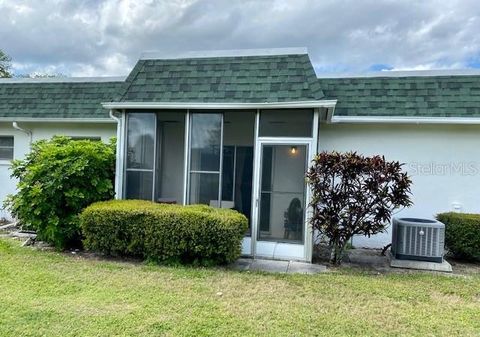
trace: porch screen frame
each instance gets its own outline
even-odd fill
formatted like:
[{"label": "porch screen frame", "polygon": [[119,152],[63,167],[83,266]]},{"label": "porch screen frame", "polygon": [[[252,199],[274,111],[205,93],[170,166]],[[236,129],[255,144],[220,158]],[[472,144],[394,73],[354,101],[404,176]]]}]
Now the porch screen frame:
[{"label": "porch screen frame", "polygon": [[[318,150],[319,124],[319,108],[313,108],[312,133],[310,137],[259,137],[260,115],[262,110],[269,110],[267,109],[257,109],[255,122],[254,149],[254,162],[251,217],[252,215],[252,231],[250,248],[253,258],[257,257],[256,250],[257,241],[263,241],[258,239],[258,236],[260,197],[261,154],[261,149],[264,144],[271,144],[282,145],[297,144],[308,145],[307,162],[310,164]],[[311,203],[311,189],[307,182],[305,198],[306,205],[304,215],[304,257],[306,261],[311,261],[313,249],[313,231],[310,225],[310,220],[312,216],[312,208],[307,206]]]},{"label": "porch screen frame", "polygon": [[[191,177],[192,174],[218,174],[218,188],[217,199],[218,203],[217,207],[221,209],[222,203],[222,188],[223,166],[224,126],[224,112],[212,110],[208,111],[195,111],[187,110],[186,116],[185,141],[185,164],[184,171],[185,169],[184,186],[184,205],[188,205],[191,201],[190,199]],[[193,126],[192,120],[193,116],[198,114],[199,115],[205,114],[216,115],[221,115],[220,130],[219,169],[218,171],[196,170],[191,170],[191,162],[192,124]]]},{"label": "porch screen frame", "polygon": [[[157,131],[158,117],[156,111],[128,111],[130,112],[122,111],[122,120],[125,120],[123,127],[124,140],[123,144],[123,157],[122,161],[123,167],[122,166],[123,177],[122,175],[123,187],[121,192],[122,194],[122,199],[127,197],[127,180],[128,172],[151,172],[152,176],[152,190],[151,201],[155,202],[156,188],[155,189],[156,181],[157,149],[157,141],[158,135]],[[128,131],[130,119],[132,113],[147,114],[152,114],[155,116],[154,131],[155,129],[153,142],[154,146],[153,151],[153,164],[152,169],[146,169],[128,168]]]}]

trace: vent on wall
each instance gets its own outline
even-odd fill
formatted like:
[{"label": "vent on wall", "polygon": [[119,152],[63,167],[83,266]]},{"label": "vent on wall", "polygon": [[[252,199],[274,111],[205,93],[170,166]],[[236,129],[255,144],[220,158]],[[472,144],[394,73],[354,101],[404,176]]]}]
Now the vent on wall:
[{"label": "vent on wall", "polygon": [[412,218],[393,218],[392,243],[392,253],[395,258],[402,259],[426,261],[443,263],[445,227],[444,224],[435,220]]}]

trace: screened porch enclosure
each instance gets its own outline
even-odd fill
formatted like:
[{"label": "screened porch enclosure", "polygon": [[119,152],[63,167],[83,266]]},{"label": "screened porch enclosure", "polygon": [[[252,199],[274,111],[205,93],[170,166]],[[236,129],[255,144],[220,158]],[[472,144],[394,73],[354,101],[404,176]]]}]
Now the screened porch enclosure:
[{"label": "screened porch enclosure", "polygon": [[221,207],[234,209],[244,214],[250,219],[252,202],[253,158],[255,111],[233,111],[221,112],[199,111],[195,112],[179,111],[131,111],[126,114],[126,162],[124,190],[124,198],[150,200],[161,203],[184,204],[205,204],[215,207]]},{"label": "screened porch enclosure", "polygon": [[234,209],[245,215],[249,221],[249,228],[244,239],[242,250],[244,254],[274,258],[308,260],[311,255],[311,234],[307,227],[309,195],[305,179],[305,173],[317,147],[318,113],[311,109],[270,109],[266,110],[237,110],[221,111],[217,110],[131,111],[126,112],[126,136],[123,198],[151,200],[160,203],[183,204],[203,204],[215,207]]}]

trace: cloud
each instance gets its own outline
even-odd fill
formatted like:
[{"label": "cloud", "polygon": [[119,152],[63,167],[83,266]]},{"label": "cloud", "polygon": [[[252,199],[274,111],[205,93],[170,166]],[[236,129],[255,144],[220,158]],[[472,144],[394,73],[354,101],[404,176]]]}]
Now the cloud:
[{"label": "cloud", "polygon": [[362,72],[375,69],[419,69],[477,67],[480,63],[480,8],[476,0],[427,1],[359,0],[297,0],[293,1],[281,0],[173,0],[167,1],[103,0],[72,1],[68,0],[0,0],[2,48],[14,59],[13,69],[18,73],[48,71],[78,76],[127,75],[142,51],[157,50],[169,54],[193,50],[203,50],[305,46],[309,48],[311,58],[318,72]]}]

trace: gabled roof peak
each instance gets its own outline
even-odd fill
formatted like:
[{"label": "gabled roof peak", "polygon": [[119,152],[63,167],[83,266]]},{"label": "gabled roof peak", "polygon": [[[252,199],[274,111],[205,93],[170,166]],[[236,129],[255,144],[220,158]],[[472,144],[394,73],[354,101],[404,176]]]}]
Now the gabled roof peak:
[{"label": "gabled roof peak", "polygon": [[256,56],[268,56],[291,55],[299,55],[308,54],[307,48],[270,48],[268,49],[243,49],[221,50],[197,51],[190,51],[178,53],[174,53],[155,51],[150,51],[142,53],[140,57],[141,60],[160,59],[158,60],[180,59],[207,58],[241,57]]}]

